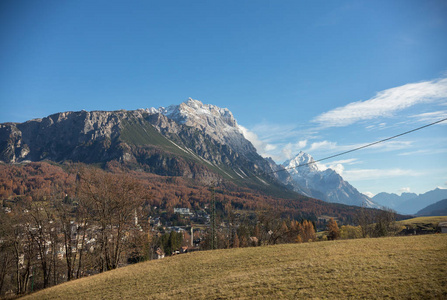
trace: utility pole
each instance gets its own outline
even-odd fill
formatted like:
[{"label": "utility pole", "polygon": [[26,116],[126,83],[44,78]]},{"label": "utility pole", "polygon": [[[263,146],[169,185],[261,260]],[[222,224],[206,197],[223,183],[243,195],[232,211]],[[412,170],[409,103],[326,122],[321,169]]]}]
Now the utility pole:
[{"label": "utility pole", "polygon": [[217,248],[216,237],[216,219],[215,212],[216,214],[215,207],[215,188],[213,183],[211,186],[211,214],[210,218],[211,232],[211,249],[213,250]]}]

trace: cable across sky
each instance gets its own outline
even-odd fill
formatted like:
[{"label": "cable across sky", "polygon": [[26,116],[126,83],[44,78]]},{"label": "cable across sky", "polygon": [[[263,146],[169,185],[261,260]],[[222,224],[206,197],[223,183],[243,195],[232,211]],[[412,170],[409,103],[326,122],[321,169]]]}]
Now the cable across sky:
[{"label": "cable across sky", "polygon": [[[379,144],[408,134],[417,131],[434,125],[445,121],[447,120],[447,118],[446,118],[439,120],[414,129],[410,130],[404,132],[384,139],[377,141],[339,153],[326,157],[312,161],[307,163],[292,167],[284,168],[280,170],[264,173],[266,175],[273,174],[288,170],[294,169],[312,164],[333,158],[343,155]],[[248,176],[244,178],[256,177],[256,175],[251,175],[253,176]]]}]

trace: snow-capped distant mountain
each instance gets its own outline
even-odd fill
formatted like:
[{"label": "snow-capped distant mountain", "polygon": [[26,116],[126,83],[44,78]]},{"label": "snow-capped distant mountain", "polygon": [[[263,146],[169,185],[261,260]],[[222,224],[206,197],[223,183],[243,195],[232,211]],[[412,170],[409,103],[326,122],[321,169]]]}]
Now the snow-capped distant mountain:
[{"label": "snow-capped distant mountain", "polygon": [[320,168],[318,165],[310,155],[301,151],[297,156],[292,159],[285,162],[282,166],[288,170],[296,184],[301,187],[301,192],[305,192],[309,196],[321,199],[325,201],[359,206],[374,207],[381,207],[375,203],[367,196],[361,193],[346,181],[336,172],[330,168],[326,169]]}]

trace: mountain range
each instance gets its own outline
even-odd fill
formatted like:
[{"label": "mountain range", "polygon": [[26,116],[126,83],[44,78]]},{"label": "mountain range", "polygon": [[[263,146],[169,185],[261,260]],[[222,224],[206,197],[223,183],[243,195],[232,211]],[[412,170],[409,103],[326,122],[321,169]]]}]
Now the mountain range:
[{"label": "mountain range", "polygon": [[420,210],[443,199],[447,199],[447,189],[436,188],[436,189],[427,192],[422,194],[408,193],[402,193],[401,197],[396,194],[392,193],[380,193],[376,195],[372,198],[373,201],[385,207],[391,208],[399,213],[404,214],[417,214],[419,210]]},{"label": "mountain range", "polygon": [[41,119],[36,119],[21,123],[0,123],[0,161],[11,163],[48,160],[58,162],[68,161],[99,164],[103,164],[115,160],[129,167],[165,176],[180,176],[193,179],[208,184],[229,180],[239,185],[275,193],[288,193],[297,192],[304,195],[330,202],[369,207],[379,207],[373,200],[359,192],[332,169],[320,169],[309,154],[300,152],[297,156],[281,165],[277,164],[271,159],[261,157],[251,142],[246,139],[230,110],[190,99],[180,104],[167,107],[141,109],[130,111],[85,111],[57,113]]}]

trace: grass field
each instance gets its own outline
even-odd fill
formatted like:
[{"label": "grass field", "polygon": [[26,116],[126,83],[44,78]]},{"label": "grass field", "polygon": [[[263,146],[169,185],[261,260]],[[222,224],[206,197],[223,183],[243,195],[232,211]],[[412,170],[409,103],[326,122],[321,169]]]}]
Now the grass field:
[{"label": "grass field", "polygon": [[70,282],[30,295],[27,299],[171,299],[235,299],[266,298],[270,299],[323,298],[333,299],[358,298],[433,299],[447,299],[447,234],[419,236],[348,240],[298,244],[291,244],[263,247],[196,252],[138,264]]},{"label": "grass field", "polygon": [[426,224],[432,224],[436,227],[440,222],[447,222],[447,216],[429,216],[427,217],[418,217],[410,219],[399,221],[397,222],[401,225],[407,225]]}]

